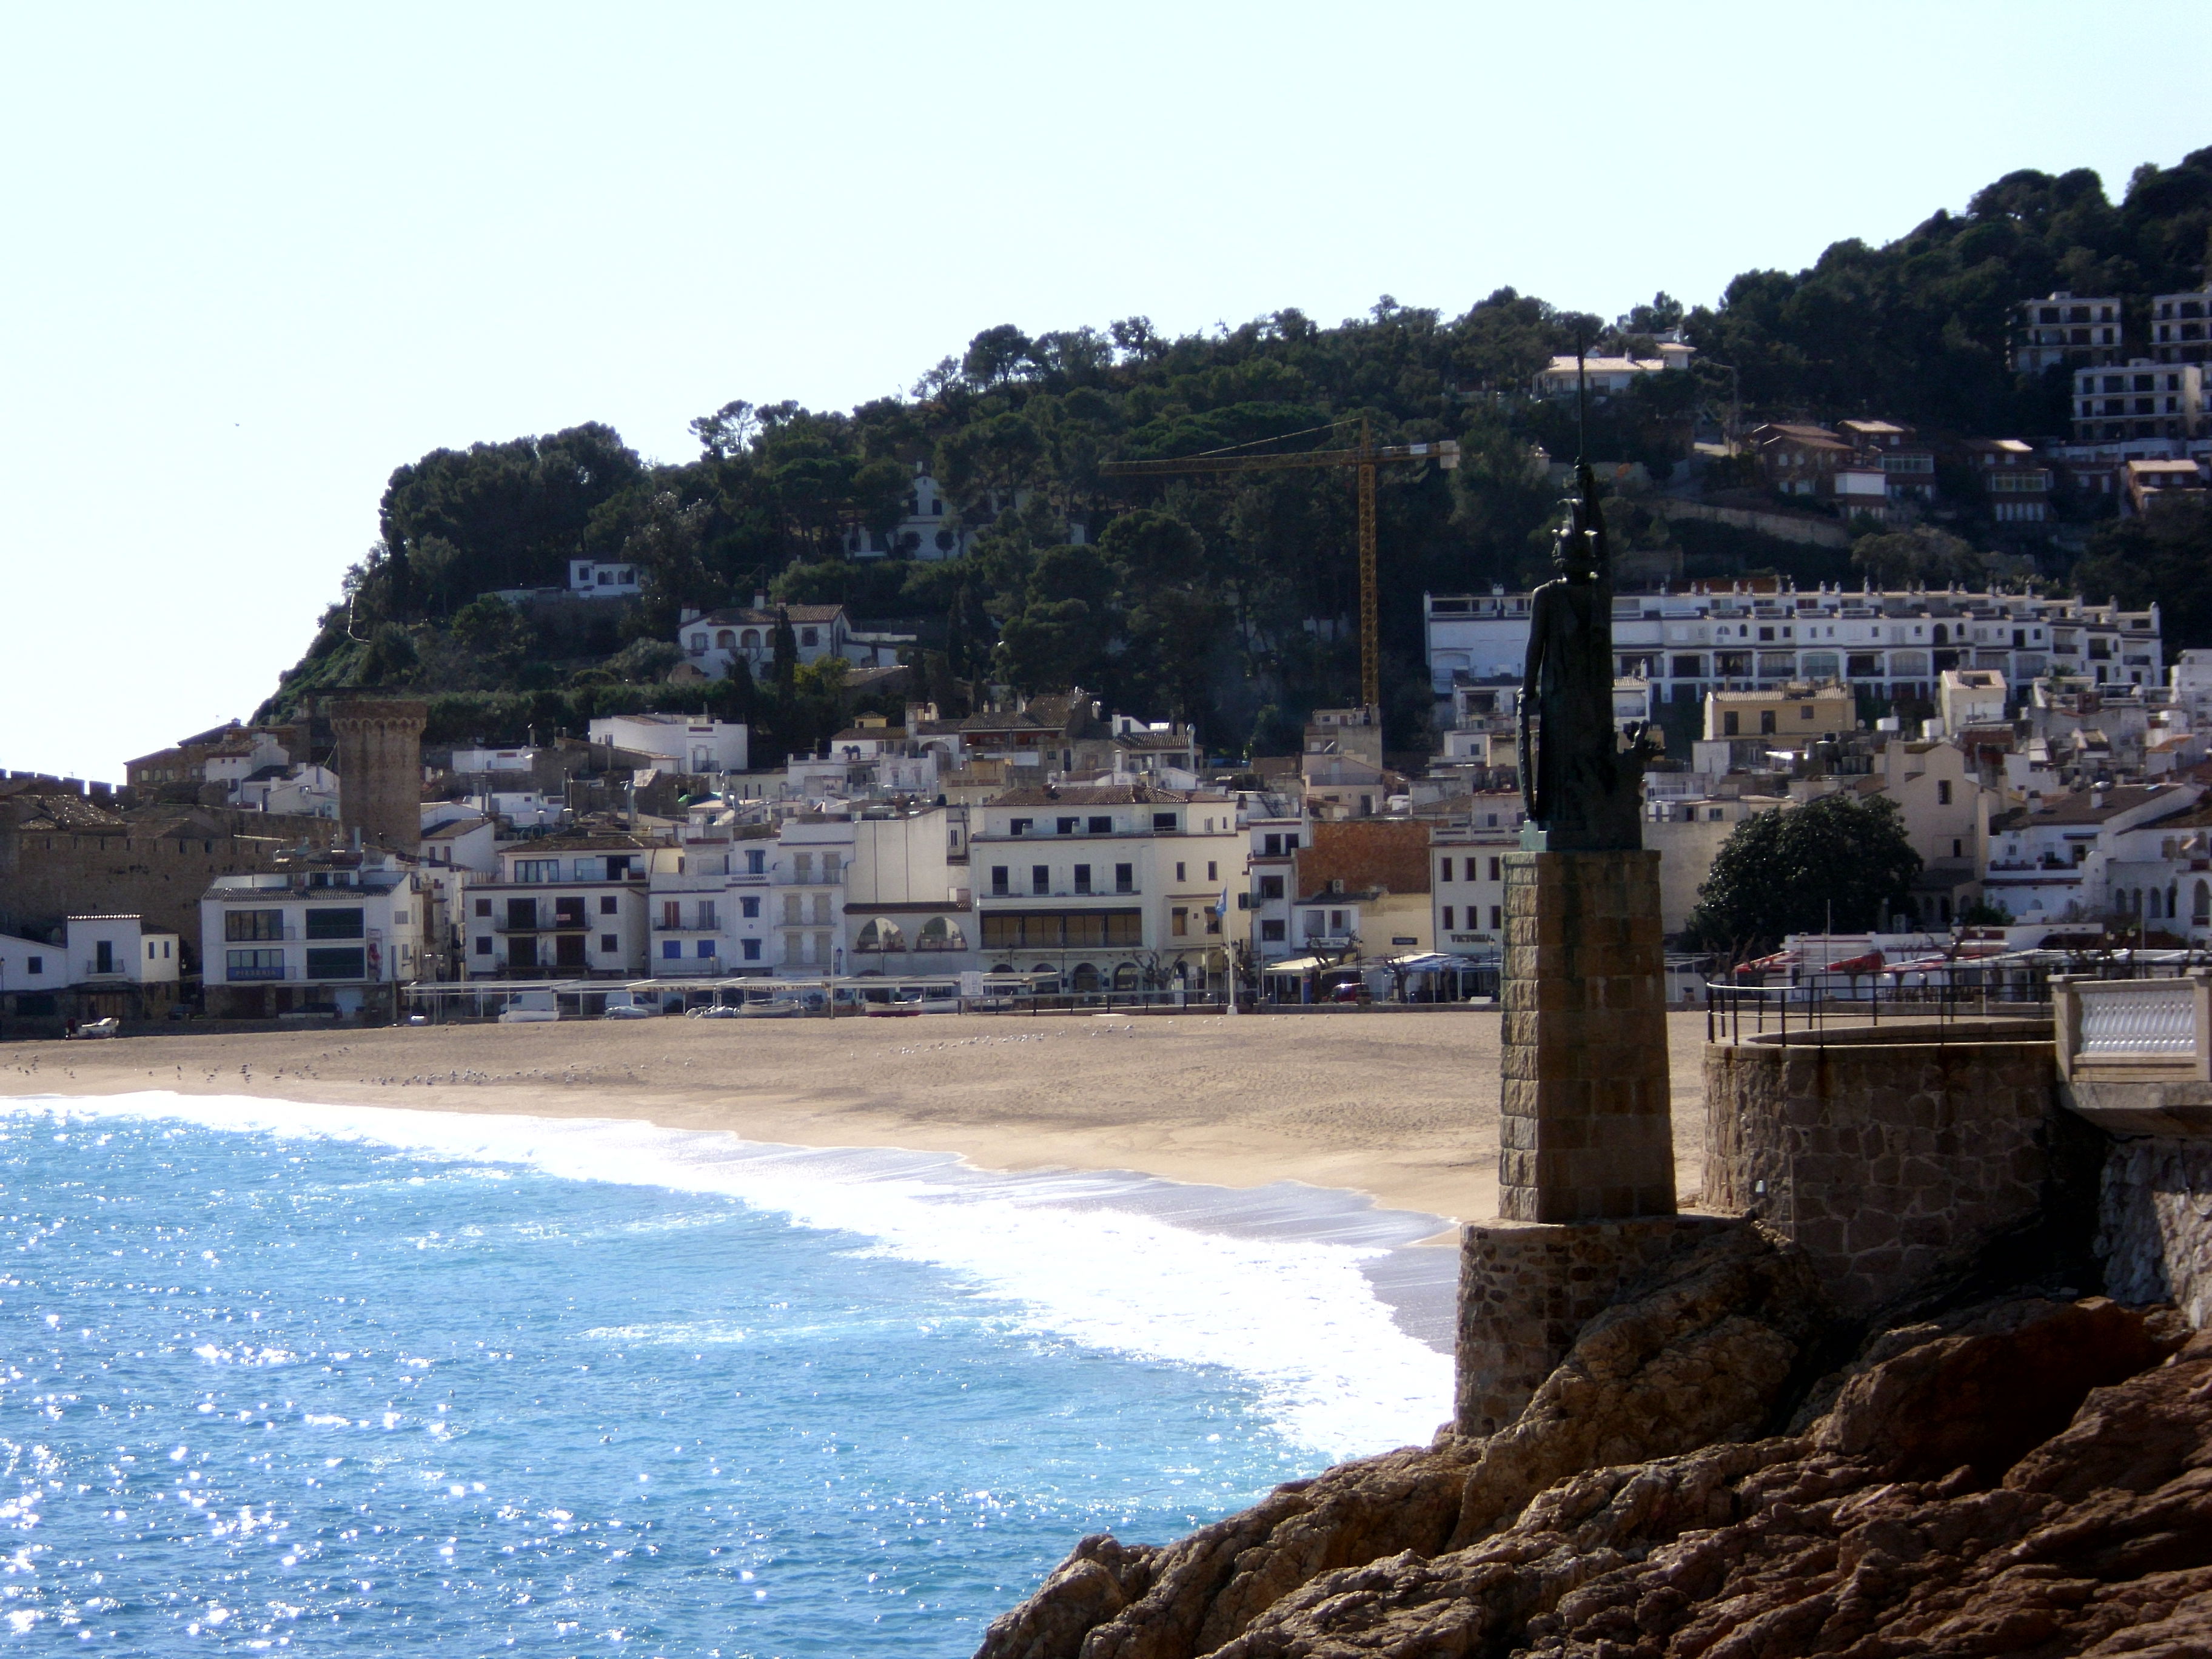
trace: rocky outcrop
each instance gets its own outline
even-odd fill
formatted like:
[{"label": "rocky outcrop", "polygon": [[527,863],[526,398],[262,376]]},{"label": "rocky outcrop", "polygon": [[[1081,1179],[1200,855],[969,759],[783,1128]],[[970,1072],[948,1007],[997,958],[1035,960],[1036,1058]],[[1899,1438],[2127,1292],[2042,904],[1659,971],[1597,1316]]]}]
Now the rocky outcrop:
[{"label": "rocky outcrop", "polygon": [[1822,1298],[1800,1254],[1752,1228],[1723,1233],[1660,1267],[1589,1326],[1510,1430],[1484,1440],[1443,1434],[1434,1444],[1340,1465],[1314,1480],[1280,1486],[1258,1504],[1163,1548],[1127,1547],[1104,1535],[1085,1539],[1034,1596],[991,1626],[978,1659],[1185,1659],[1217,1651],[1291,1593],[1326,1575],[1389,1558],[1436,1556],[1511,1522],[1534,1494],[1593,1465],[1636,1462],[1765,1431],[1792,1373],[1822,1323]]},{"label": "rocky outcrop", "polygon": [[[1036,1597],[992,1628],[982,1655],[1077,1659],[1365,1659],[1528,1655],[1559,1659],[1793,1659],[1801,1655],[2179,1656],[2212,1653],[2212,1334],[2193,1339],[2172,1310],[2135,1311],[2104,1300],[2018,1300],[1882,1334],[1820,1395],[1820,1413],[1783,1435],[1764,1432],[1804,1331],[1778,1303],[1792,1268],[1784,1252],[1705,1254],[1595,1325],[1511,1431],[1346,1465],[1167,1549],[1134,1550],[1090,1539]],[[1749,1299],[1724,1313],[1704,1300],[1729,1281]],[[1643,1434],[1675,1448],[1616,1457]]]}]

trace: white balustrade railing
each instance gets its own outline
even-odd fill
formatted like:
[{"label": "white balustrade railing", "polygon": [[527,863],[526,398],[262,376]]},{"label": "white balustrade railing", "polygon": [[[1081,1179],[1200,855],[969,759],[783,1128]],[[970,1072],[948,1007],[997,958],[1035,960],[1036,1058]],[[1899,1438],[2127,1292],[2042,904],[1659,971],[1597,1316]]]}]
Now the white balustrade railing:
[{"label": "white balustrade railing", "polygon": [[2178,978],[2105,981],[2082,977],[2057,977],[2052,982],[2061,1071],[2067,1075],[2141,1072],[2212,1076],[2212,975],[2200,969]]},{"label": "white balustrade railing", "polygon": [[2084,1056],[2153,1055],[2160,1057],[2192,1055],[2196,1047],[2195,988],[2188,981],[2148,981],[2144,990],[2124,981],[2078,987],[2081,1006],[2078,1053]]}]

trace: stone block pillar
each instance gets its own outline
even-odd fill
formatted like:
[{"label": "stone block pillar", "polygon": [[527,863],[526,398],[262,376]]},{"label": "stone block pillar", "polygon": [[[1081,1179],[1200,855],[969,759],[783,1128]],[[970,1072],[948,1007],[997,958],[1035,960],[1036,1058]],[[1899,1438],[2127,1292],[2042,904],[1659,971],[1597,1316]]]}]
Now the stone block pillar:
[{"label": "stone block pillar", "polygon": [[1675,1212],[1662,927],[1656,851],[1522,851],[1506,854],[1499,1211],[1505,1220],[1550,1223],[1668,1216]]}]

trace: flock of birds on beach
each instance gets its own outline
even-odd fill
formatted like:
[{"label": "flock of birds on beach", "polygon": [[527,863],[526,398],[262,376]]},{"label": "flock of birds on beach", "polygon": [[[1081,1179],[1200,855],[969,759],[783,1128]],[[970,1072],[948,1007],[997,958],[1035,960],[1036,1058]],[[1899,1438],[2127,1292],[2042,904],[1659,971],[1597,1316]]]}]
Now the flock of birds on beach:
[{"label": "flock of birds on beach", "polygon": [[[496,1073],[468,1068],[401,1075],[365,1076],[346,1080],[386,1087],[454,1087],[522,1083],[559,1084],[565,1087],[646,1084],[649,1061],[642,1068],[624,1063],[619,1074],[588,1067],[530,1068]],[[888,1052],[894,1056],[909,1056],[972,1047],[1043,1042],[1066,1032],[1025,1031],[1002,1035],[981,1035],[896,1047]],[[258,1081],[278,1083],[287,1078],[321,1080],[312,1061],[276,1067],[270,1076],[257,1079],[250,1062],[238,1066],[240,1084],[251,1088]],[[1126,1021],[1089,1025],[1086,1034],[1091,1036],[1133,1036],[1151,1022]],[[1180,1021],[1164,1024],[1160,1035],[1222,1024],[1221,1016],[1188,1024]],[[33,1054],[27,1065],[11,1060],[10,1068],[27,1077],[40,1073],[40,1057]],[[352,1051],[349,1043],[316,1056],[316,1061],[334,1060]],[[690,1068],[696,1062],[664,1054],[660,1065]],[[209,1068],[200,1081],[210,1085],[227,1074],[222,1068]],[[184,1066],[173,1066],[175,1082],[187,1081]],[[66,1079],[76,1079],[74,1067],[61,1068]],[[158,1070],[149,1067],[145,1075],[155,1079]]]}]

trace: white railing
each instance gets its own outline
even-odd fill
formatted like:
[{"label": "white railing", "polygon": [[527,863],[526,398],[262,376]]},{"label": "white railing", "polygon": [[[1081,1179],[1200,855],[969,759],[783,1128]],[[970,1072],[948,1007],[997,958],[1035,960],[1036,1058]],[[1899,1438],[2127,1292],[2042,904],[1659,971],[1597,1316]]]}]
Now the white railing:
[{"label": "white railing", "polygon": [[2149,981],[2143,991],[2113,994],[2109,986],[2083,988],[2078,1054],[2085,1057],[2130,1055],[2189,1056],[2196,1049],[2195,988],[2187,981]]},{"label": "white railing", "polygon": [[2212,971],[2196,969],[2179,978],[2106,980],[2056,975],[2051,981],[2060,1070],[2069,1079],[2127,1073],[2191,1076],[2212,1079]]}]

